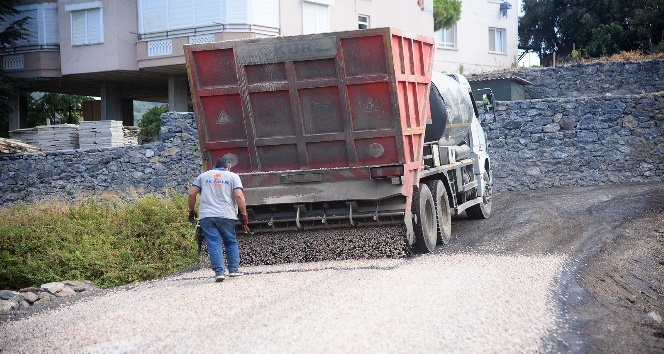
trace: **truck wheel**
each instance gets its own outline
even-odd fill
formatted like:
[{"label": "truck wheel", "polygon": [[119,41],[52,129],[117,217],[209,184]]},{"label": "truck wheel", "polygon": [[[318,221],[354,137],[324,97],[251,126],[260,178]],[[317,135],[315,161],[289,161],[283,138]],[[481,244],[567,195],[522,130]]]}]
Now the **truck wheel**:
[{"label": "truck wheel", "polygon": [[484,193],[482,202],[478,204],[472,206],[466,210],[467,216],[473,219],[485,219],[489,217],[491,213],[492,200],[492,190],[489,177],[488,171],[485,170],[483,176],[484,186]]},{"label": "truck wheel", "polygon": [[432,194],[435,205],[435,209],[437,218],[437,242],[440,246],[448,243],[451,237],[451,212],[449,204],[449,200],[444,183],[440,180],[434,180],[427,182],[427,184]]},{"label": "truck wheel", "polygon": [[415,235],[415,242],[414,247],[417,252],[422,253],[426,253],[431,252],[435,249],[437,237],[437,224],[434,200],[431,192],[429,188],[426,184],[420,184],[419,190],[413,192],[413,214],[418,219],[413,224]]}]

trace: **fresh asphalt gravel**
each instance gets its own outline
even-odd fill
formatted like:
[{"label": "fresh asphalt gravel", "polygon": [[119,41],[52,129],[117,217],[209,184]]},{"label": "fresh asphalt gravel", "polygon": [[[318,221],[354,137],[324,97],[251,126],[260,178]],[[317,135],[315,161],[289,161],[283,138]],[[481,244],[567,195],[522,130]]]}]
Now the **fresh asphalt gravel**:
[{"label": "fresh asphalt gravel", "polygon": [[240,353],[316,353],[495,352],[540,352],[546,344],[546,337],[556,325],[557,312],[552,298],[556,280],[562,270],[565,258],[557,255],[525,256],[458,253],[454,254],[432,254],[406,259],[347,260],[245,267],[245,276],[214,284],[211,269],[200,269],[153,281],[107,291],[55,309],[0,325],[0,353],[78,352],[89,353],[235,352]]}]

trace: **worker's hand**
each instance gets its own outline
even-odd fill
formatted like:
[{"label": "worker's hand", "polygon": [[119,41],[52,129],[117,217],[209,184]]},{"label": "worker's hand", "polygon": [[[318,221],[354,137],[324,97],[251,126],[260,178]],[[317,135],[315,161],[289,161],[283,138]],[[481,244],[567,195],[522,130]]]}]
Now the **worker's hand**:
[{"label": "worker's hand", "polygon": [[246,214],[240,214],[241,223],[242,223],[244,229],[246,233],[250,232],[250,229],[248,223],[248,215]]},{"label": "worker's hand", "polygon": [[188,219],[190,223],[195,224],[197,216],[197,215],[196,211],[189,211],[189,214]]}]

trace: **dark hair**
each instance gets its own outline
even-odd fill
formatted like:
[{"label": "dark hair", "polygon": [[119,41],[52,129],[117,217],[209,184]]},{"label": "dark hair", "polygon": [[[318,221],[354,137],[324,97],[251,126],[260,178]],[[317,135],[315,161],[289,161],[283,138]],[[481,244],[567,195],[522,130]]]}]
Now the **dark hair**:
[{"label": "dark hair", "polygon": [[228,168],[232,166],[232,162],[230,158],[225,157],[221,157],[216,160],[214,168]]}]

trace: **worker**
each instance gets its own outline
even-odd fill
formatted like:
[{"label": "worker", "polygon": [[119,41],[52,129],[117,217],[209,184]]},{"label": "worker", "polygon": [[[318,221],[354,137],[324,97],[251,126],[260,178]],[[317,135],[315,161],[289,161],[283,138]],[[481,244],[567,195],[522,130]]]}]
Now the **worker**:
[{"label": "worker", "polygon": [[[225,272],[223,255],[225,249],[228,266],[228,277],[235,277],[243,275],[239,270],[240,257],[235,228],[235,224],[238,219],[238,208],[240,212],[239,216],[245,231],[249,232],[246,204],[241,181],[238,175],[230,171],[233,160],[224,156],[217,160],[213,169],[203,173],[196,177],[189,190],[188,195],[189,221],[194,223],[197,216],[208,248],[211,267],[215,273],[215,282],[221,282],[225,280]],[[198,193],[201,195],[198,215],[195,210]]]}]

